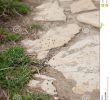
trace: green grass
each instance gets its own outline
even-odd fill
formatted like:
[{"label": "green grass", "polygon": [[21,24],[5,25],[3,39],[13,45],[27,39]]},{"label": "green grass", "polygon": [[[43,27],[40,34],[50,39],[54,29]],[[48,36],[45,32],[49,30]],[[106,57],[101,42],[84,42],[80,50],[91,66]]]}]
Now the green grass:
[{"label": "green grass", "polygon": [[19,67],[19,65],[22,66],[26,65],[30,63],[30,61],[29,57],[25,55],[24,50],[23,48],[17,47],[12,47],[14,48],[10,48],[5,54],[7,57],[6,56],[5,60],[8,64],[9,67]]},{"label": "green grass", "polygon": [[[50,96],[45,94],[38,94],[26,92],[25,88],[26,86],[26,85],[32,77],[33,72],[31,68],[29,66],[31,65],[31,61],[29,57],[25,54],[24,49],[20,47],[13,47],[3,52],[0,52],[0,86],[3,90],[7,91],[9,99],[10,100],[50,100]],[[19,99],[20,98],[22,99]]]},{"label": "green grass", "polygon": [[30,60],[29,57],[26,56],[23,49],[19,47],[15,47],[11,48],[4,52],[0,53],[0,87],[8,91],[9,91],[10,96],[12,97],[15,94],[13,93],[18,93],[22,91],[22,90],[25,86],[31,77],[31,69],[30,71],[29,67],[26,67],[30,64]]},{"label": "green grass", "polygon": [[27,14],[29,11],[29,7],[25,4],[21,1],[23,0],[0,0],[0,15],[3,16],[10,16],[22,14]]},{"label": "green grass", "polygon": [[0,54],[0,68],[14,67],[18,67],[27,65],[31,62],[30,61],[29,57],[25,55],[24,50],[23,48],[17,47],[13,47],[9,49],[8,50],[1,53]]},{"label": "green grass", "polygon": [[11,41],[16,42],[18,41],[23,37],[19,34],[15,34],[10,32],[4,28],[0,28],[0,44],[3,44],[9,42],[13,42]]}]

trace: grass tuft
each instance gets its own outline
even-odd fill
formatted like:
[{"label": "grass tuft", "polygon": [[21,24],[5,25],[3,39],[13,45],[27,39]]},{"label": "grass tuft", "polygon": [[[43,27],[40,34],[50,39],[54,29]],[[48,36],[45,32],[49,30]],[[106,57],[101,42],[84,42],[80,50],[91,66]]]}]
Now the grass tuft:
[{"label": "grass tuft", "polygon": [[6,16],[10,16],[22,14],[27,14],[29,11],[29,7],[25,4],[22,2],[20,1],[22,0],[0,0],[0,15],[5,17]]},{"label": "grass tuft", "polygon": [[14,47],[7,50],[8,51],[2,52],[0,54],[0,86],[3,90],[4,89],[9,92],[10,97],[11,97],[16,93],[18,93],[22,91],[22,90],[25,86],[31,77],[31,69],[30,71],[29,67],[26,67],[29,65],[30,61],[29,57],[26,56],[23,49],[19,47]]},{"label": "grass tuft", "polygon": [[15,34],[10,32],[4,28],[0,28],[0,44],[3,44],[9,42],[13,42],[11,41],[16,42],[18,41],[23,37],[19,34]]},{"label": "grass tuft", "polygon": [[29,67],[28,67],[31,63],[31,62],[30,58],[26,55],[25,54],[24,49],[20,47],[13,47],[3,52],[0,52],[0,88],[1,88],[6,91],[8,96],[9,100],[50,100],[50,96],[46,94],[38,94],[26,92],[25,88],[27,83],[28,83],[32,76],[33,72],[31,68]]}]

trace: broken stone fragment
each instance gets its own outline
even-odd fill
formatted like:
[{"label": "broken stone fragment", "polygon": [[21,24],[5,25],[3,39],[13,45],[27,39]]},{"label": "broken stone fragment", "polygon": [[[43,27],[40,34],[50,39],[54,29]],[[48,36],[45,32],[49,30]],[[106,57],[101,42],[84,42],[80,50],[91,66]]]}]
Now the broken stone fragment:
[{"label": "broken stone fragment", "polygon": [[84,23],[92,25],[95,27],[98,27],[98,29],[100,25],[99,24],[99,11],[94,11],[92,12],[84,13],[80,14],[77,16],[77,20]]},{"label": "broken stone fragment", "polygon": [[42,89],[43,90],[47,93],[51,95],[56,95],[57,94],[55,86],[54,87],[53,83],[56,79],[53,78],[48,76],[44,75],[35,74],[34,77],[36,78],[40,78],[44,80],[40,85],[40,86]]},{"label": "broken stone fragment", "polygon": [[[28,84],[29,88],[34,89],[34,90],[40,87],[40,88],[48,94],[52,95],[56,95],[57,93],[55,86],[54,87],[53,82],[56,80],[53,78],[48,76],[36,74],[35,73],[34,78],[37,78],[37,80],[30,80],[30,82]],[[40,79],[39,80],[39,78],[40,78]]]},{"label": "broken stone fragment", "polygon": [[73,13],[77,13],[78,12],[92,10],[97,9],[91,0],[81,0],[77,1],[74,1],[71,5],[71,12]]},{"label": "broken stone fragment", "polygon": [[58,3],[58,1],[53,1],[55,2],[48,2],[41,5],[37,7],[36,7],[35,11],[35,15],[33,19],[33,20],[38,21],[66,21],[66,16],[65,16],[63,8],[60,7]]}]

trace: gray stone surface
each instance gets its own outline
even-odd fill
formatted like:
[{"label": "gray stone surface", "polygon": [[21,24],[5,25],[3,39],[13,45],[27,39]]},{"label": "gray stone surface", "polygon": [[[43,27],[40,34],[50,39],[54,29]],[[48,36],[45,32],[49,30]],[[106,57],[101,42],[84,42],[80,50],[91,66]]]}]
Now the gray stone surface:
[{"label": "gray stone surface", "polygon": [[92,25],[99,28],[100,24],[99,26],[99,19],[100,21],[99,16],[99,11],[95,11],[91,12],[79,14],[77,17],[77,20],[84,23]]},{"label": "gray stone surface", "polygon": [[[35,74],[34,77],[35,78],[38,80],[30,80],[30,82],[28,84],[29,88],[34,89],[40,88],[39,87],[47,93],[51,95],[56,95],[57,93],[55,86],[53,85],[53,81],[55,81],[55,79],[51,77],[44,75]],[[39,77],[39,81],[38,79]]]},{"label": "gray stone surface", "polygon": [[73,13],[77,13],[78,12],[92,10],[97,9],[93,3],[92,0],[80,0],[78,1],[74,1],[71,6],[71,12]]},{"label": "gray stone surface", "polygon": [[33,19],[33,20],[38,21],[66,21],[66,17],[63,11],[63,8],[60,7],[57,1],[53,1],[55,2],[48,2],[37,7],[36,7],[35,11],[35,15]]},{"label": "gray stone surface", "polygon": [[[36,35],[40,34],[39,38],[38,38],[34,40],[30,39],[26,39],[22,41],[22,44],[26,49],[29,54],[37,55],[36,59],[40,59],[47,58],[46,60],[50,67],[47,67],[51,69],[49,73],[48,72],[39,76],[37,73],[33,80],[30,81],[29,86],[32,88],[36,89],[40,87],[42,90],[49,94],[54,95],[59,94],[59,97],[55,96],[54,97],[54,99],[69,100],[82,100],[82,96],[89,92],[91,97],[90,96],[90,100],[98,100],[100,95],[96,94],[93,97],[92,92],[94,95],[94,89],[99,91],[99,12],[98,10],[99,0],[45,0],[42,4],[35,8],[32,16],[32,20],[37,21],[38,21],[42,24],[43,23],[44,28],[45,29]],[[51,75],[51,78],[47,77]],[[46,74],[47,76],[44,75]],[[40,78],[41,80],[38,79]]]},{"label": "gray stone surface", "polygon": [[96,89],[99,89],[99,45],[98,47],[99,43],[98,37],[100,36],[94,36],[94,38],[89,38],[91,37],[85,38],[86,39],[80,41],[73,45],[68,49],[64,51],[61,51],[56,55],[49,61],[49,65],[51,66],[62,73],[65,77],[66,79],[70,79],[76,81],[76,83],[77,83],[75,87],[73,87],[73,92],[79,94],[84,94],[86,91],[91,92]]},{"label": "gray stone surface", "polygon": [[44,35],[39,39],[33,41],[31,40],[24,40],[22,41],[23,45],[27,48],[28,53],[33,54],[31,53],[36,53],[38,54],[38,58],[42,59],[43,56],[43,59],[48,52],[49,49],[50,51],[50,49],[62,46],[67,43],[73,38],[74,38],[74,37],[78,32],[79,34],[80,28],[77,24],[68,24],[66,25],[65,25],[57,27],[51,29]]}]

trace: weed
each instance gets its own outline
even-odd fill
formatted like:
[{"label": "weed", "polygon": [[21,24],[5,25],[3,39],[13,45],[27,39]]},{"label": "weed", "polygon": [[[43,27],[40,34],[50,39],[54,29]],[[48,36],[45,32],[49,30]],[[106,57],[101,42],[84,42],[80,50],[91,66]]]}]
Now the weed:
[{"label": "weed", "polygon": [[20,34],[15,34],[10,32],[4,28],[0,28],[0,44],[3,44],[10,41],[10,42],[14,41],[15,42],[19,41],[22,37]]},{"label": "weed", "polygon": [[27,92],[25,88],[26,84],[28,83],[31,78],[33,73],[32,69],[28,67],[31,63],[31,61],[28,56],[26,56],[23,48],[19,47],[13,47],[3,52],[0,52],[0,88],[1,88],[6,91],[7,91],[8,96],[9,100],[50,100],[50,96],[46,94],[42,94],[41,92],[41,94],[31,93]]},{"label": "weed", "polygon": [[0,87],[8,91],[9,91],[10,96],[12,97],[15,94],[13,93],[18,93],[22,91],[22,90],[25,86],[31,77],[31,71],[27,65],[29,65],[30,61],[29,57],[26,56],[23,49],[19,47],[15,47],[11,48],[6,51],[0,53]]},{"label": "weed", "polygon": [[25,4],[22,2],[20,1],[22,0],[0,0],[0,15],[3,16],[10,16],[22,14],[27,14],[29,10],[29,7]]},{"label": "weed", "polygon": [[25,55],[24,50],[23,48],[18,47],[14,48],[16,47],[12,48],[10,48],[7,52],[6,54],[8,58],[7,61],[10,66],[14,66],[15,67],[21,65],[22,66],[26,65],[30,63],[30,61],[29,57]]}]

